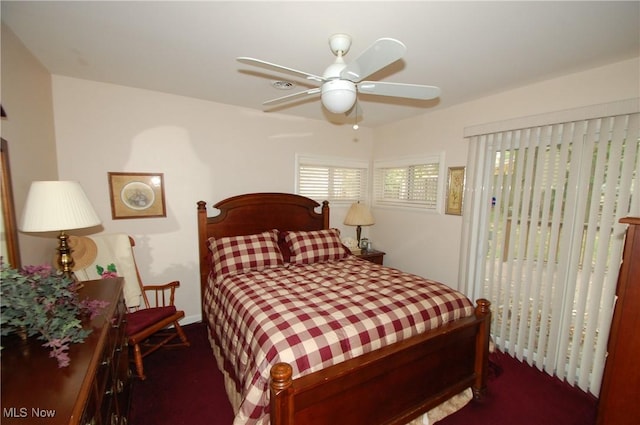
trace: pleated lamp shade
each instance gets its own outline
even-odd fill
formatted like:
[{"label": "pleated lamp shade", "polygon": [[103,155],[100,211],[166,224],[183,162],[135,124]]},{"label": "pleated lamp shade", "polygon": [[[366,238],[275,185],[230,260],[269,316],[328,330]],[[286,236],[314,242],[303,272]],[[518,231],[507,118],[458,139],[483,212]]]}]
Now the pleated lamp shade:
[{"label": "pleated lamp shade", "polygon": [[36,181],[31,184],[23,212],[20,230],[24,232],[35,232],[60,231],[98,226],[101,221],[79,183],[75,181]]},{"label": "pleated lamp shade", "polygon": [[375,224],[375,221],[371,213],[366,205],[358,203],[351,204],[351,206],[345,218],[344,223],[345,225],[360,226],[367,226]]},{"label": "pleated lamp shade", "polygon": [[367,206],[359,203],[353,203],[348,211],[344,221],[344,225],[356,226],[356,236],[359,245],[361,238],[361,226],[369,226],[375,224],[375,220]]}]

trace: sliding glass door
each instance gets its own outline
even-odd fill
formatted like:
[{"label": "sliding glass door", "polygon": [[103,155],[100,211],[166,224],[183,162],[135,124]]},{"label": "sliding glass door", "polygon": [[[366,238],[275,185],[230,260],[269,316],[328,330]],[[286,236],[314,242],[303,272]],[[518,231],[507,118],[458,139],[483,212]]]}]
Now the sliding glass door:
[{"label": "sliding glass door", "polygon": [[638,114],[625,114],[504,131],[475,136],[470,140],[474,175],[472,217],[468,221],[467,250],[471,256],[463,273],[474,295],[488,298],[493,304],[492,334],[498,347],[597,396],[603,369],[625,227],[617,222],[630,213],[639,159]]}]

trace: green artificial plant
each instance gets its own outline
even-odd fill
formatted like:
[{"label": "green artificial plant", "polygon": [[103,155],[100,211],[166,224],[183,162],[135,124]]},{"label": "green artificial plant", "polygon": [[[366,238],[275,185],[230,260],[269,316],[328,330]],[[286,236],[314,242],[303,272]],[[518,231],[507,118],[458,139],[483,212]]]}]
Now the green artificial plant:
[{"label": "green artificial plant", "polygon": [[37,266],[26,266],[19,270],[6,268],[0,263],[1,312],[0,321],[1,335],[6,336],[13,333],[21,334],[28,338],[35,336],[40,340],[46,341],[41,345],[50,350],[50,357],[56,358],[59,367],[66,367],[70,364],[69,352],[70,344],[83,342],[90,333],[90,329],[83,328],[82,321],[83,317],[94,318],[109,302],[97,300],[80,299],[77,290],[78,285],[73,279],[57,272],[47,265]]}]

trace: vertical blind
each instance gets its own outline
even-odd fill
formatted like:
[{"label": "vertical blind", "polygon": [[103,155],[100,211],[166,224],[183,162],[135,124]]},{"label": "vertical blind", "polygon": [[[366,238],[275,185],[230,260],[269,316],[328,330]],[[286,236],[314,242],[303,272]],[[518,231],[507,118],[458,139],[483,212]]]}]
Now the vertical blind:
[{"label": "vertical blind", "polygon": [[492,334],[498,347],[539,368],[598,396],[604,364],[625,229],[617,220],[628,215],[636,203],[634,189],[639,169],[639,113],[630,113],[474,135],[471,139],[468,172],[472,177],[467,193],[472,199],[465,226],[463,239],[466,258],[460,272],[470,293],[490,299],[493,309]]}]

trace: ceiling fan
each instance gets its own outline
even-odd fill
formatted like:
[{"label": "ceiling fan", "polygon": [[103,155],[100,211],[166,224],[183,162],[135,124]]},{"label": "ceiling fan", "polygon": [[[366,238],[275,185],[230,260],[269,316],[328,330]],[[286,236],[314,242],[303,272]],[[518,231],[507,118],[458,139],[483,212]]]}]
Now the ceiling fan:
[{"label": "ceiling fan", "polygon": [[321,84],[321,86],[263,102],[263,105],[272,105],[314,95],[320,93],[322,103],[327,110],[333,113],[345,113],[351,110],[356,102],[358,93],[414,99],[427,100],[437,98],[440,94],[440,88],[433,86],[375,81],[362,81],[367,77],[402,58],[406,50],[406,46],[400,41],[390,38],[383,38],[379,39],[363,52],[352,62],[347,64],[342,57],[348,52],[351,45],[351,36],[344,34],[334,34],[329,39],[329,44],[332,52],[337,56],[335,62],[328,67],[321,76],[249,57],[237,57],[238,61],[246,64],[263,67],[282,72],[293,74]]}]

